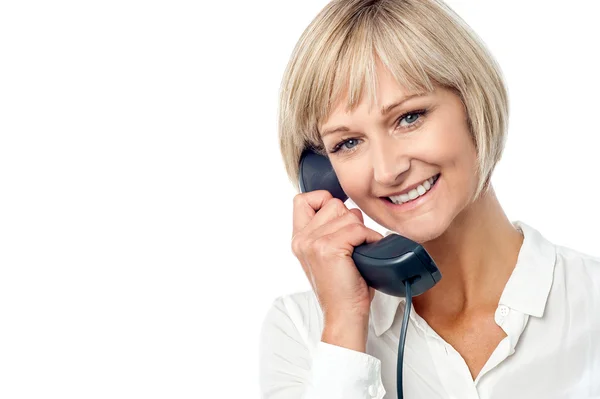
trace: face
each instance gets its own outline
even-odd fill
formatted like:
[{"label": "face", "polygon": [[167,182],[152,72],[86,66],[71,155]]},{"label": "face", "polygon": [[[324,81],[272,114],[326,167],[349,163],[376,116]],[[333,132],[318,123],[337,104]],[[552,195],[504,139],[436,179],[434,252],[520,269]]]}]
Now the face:
[{"label": "face", "polygon": [[[368,100],[363,99],[356,109],[347,113],[344,109],[347,99],[343,99],[319,128],[328,155],[344,191],[368,216],[382,226],[419,243],[423,243],[437,238],[448,229],[459,214],[465,210],[477,187],[476,160],[476,150],[468,129],[466,112],[458,95],[449,90],[436,85],[435,91],[406,100],[382,115],[381,108],[394,104],[411,94],[398,84],[381,63],[377,69],[379,109],[369,109]],[[348,129],[328,132],[343,126]],[[431,186],[431,178],[437,178]]]}]

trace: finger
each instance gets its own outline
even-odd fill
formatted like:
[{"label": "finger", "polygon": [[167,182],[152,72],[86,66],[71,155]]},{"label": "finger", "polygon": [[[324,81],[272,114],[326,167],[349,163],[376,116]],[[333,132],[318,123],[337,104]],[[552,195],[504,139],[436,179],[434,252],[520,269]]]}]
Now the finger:
[{"label": "finger", "polygon": [[311,221],[314,218],[317,211],[321,209],[327,201],[334,197],[326,190],[316,190],[310,192],[298,194],[294,197],[293,204],[293,228],[292,237],[296,235],[296,233],[303,230]]},{"label": "finger", "polygon": [[335,198],[331,198],[316,214],[311,220],[308,225],[299,231],[294,231],[291,244],[293,253],[298,257],[301,262],[305,260],[301,256],[313,242],[323,236],[334,232],[348,224],[360,222],[358,217],[347,209],[343,202]]},{"label": "finger", "polygon": [[349,210],[349,211],[353,213],[357,216],[359,217],[360,221],[364,223],[364,218],[362,213],[360,209],[358,208],[353,208]]},{"label": "finger", "polygon": [[361,223],[360,224],[356,224],[343,228],[348,230],[348,234],[349,238],[348,243],[354,247],[358,246],[365,243],[371,243],[376,242],[382,239],[384,237],[380,233],[367,227]]},{"label": "finger", "polygon": [[349,210],[343,202],[336,198],[330,198],[316,214],[310,222],[305,227],[303,233],[307,235],[311,235],[322,226],[326,225],[343,216],[347,215],[351,216],[354,220],[358,220],[356,216],[352,213]]},{"label": "finger", "polygon": [[[314,230],[310,231],[307,235],[309,237],[313,237],[313,239],[317,239],[320,237],[334,233],[348,225],[353,224],[359,223],[363,224],[362,220],[357,216],[355,212],[348,211],[344,214],[334,219],[327,221],[319,226],[314,227]],[[311,228],[309,226],[307,229]]]},{"label": "finger", "polygon": [[338,255],[352,253],[355,247],[365,243],[371,243],[376,242],[383,238],[381,234],[367,227],[363,224],[358,222],[346,225],[334,232],[324,237],[328,242],[332,251],[339,251]]}]

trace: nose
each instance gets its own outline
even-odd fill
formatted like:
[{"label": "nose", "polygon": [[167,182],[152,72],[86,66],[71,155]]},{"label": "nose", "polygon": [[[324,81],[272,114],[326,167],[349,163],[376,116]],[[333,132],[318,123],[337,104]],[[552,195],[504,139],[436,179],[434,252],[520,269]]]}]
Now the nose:
[{"label": "nose", "polygon": [[401,181],[401,177],[410,167],[410,157],[406,154],[393,143],[386,140],[378,140],[372,146],[373,150],[372,155],[372,163],[374,171],[374,179],[380,184],[386,186],[393,186],[398,185]]}]

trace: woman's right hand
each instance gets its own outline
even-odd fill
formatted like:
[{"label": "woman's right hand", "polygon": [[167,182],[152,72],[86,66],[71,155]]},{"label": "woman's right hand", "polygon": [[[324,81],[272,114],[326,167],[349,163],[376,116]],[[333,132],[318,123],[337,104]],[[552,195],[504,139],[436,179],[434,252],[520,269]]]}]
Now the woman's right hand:
[{"label": "woman's right hand", "polygon": [[361,211],[356,208],[348,209],[342,201],[334,197],[326,190],[317,190],[299,194],[294,197],[293,218],[292,251],[300,262],[319,301],[324,317],[323,341],[358,351],[365,352],[370,305],[375,291],[367,285],[355,266],[352,256],[355,247],[361,244],[375,242],[383,238],[381,234],[365,226]]}]

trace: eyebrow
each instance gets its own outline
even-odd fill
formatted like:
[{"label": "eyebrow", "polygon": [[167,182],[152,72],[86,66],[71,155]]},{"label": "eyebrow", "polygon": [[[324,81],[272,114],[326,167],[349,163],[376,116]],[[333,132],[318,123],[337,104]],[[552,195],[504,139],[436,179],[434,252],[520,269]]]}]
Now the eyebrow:
[{"label": "eyebrow", "polygon": [[[427,93],[414,93],[403,98],[388,105],[381,108],[380,113],[383,117],[384,116],[391,112],[395,108],[399,106],[410,99],[418,97],[423,97],[427,95]],[[322,138],[327,135],[339,132],[346,132],[351,130],[345,126],[339,126],[337,127],[329,128],[324,131],[321,136]]]}]

